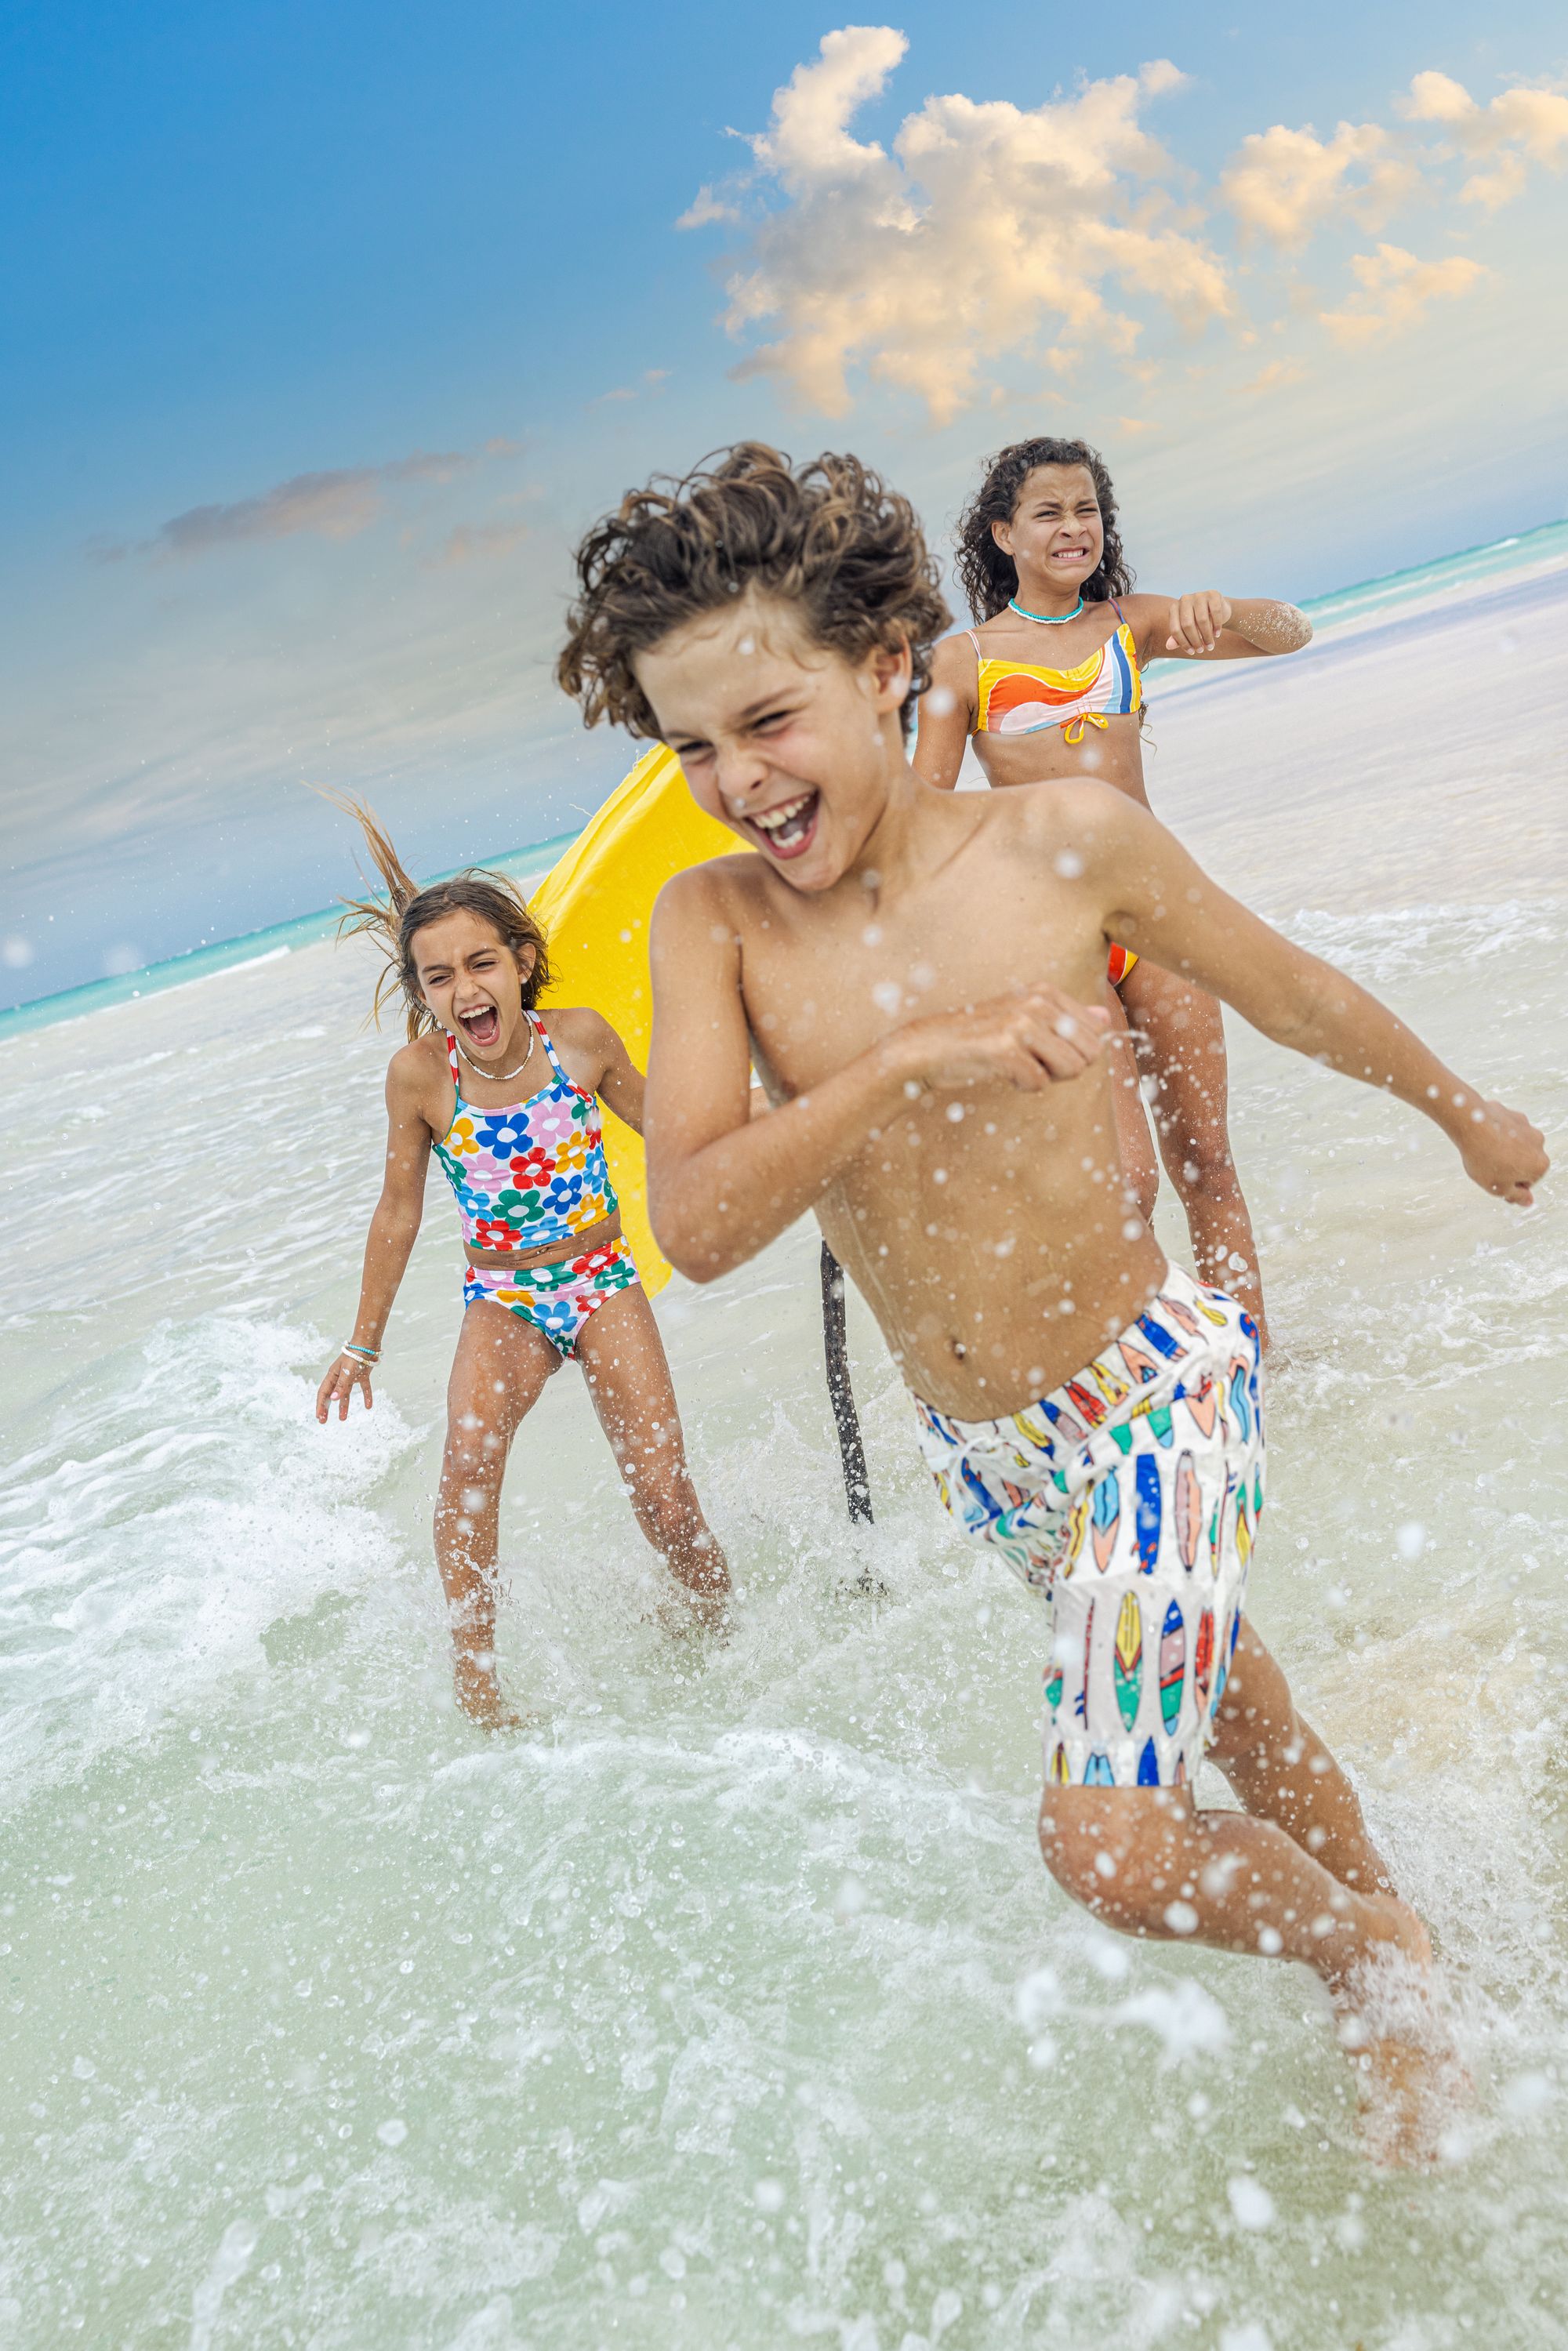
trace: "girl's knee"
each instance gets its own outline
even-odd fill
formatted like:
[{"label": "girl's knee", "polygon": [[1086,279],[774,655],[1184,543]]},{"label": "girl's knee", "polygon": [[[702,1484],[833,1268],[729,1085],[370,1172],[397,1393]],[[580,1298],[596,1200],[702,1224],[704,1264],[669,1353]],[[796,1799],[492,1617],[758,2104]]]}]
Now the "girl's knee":
[{"label": "girl's knee", "polygon": [[450,1416],[443,1464],[444,1477],[486,1480],[500,1472],[507,1449],[507,1432],[496,1421],[478,1414],[465,1412]]},{"label": "girl's knee", "polygon": [[498,1510],[501,1489],[500,1475],[487,1472],[485,1467],[448,1461],[436,1495],[434,1517],[437,1527],[454,1527],[464,1532]]}]

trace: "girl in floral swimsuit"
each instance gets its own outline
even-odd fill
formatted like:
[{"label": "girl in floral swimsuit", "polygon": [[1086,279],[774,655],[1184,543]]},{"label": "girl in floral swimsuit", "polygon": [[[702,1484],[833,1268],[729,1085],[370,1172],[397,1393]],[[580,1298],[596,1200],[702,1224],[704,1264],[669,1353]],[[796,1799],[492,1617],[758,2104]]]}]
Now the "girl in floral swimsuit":
[{"label": "girl in floral swimsuit", "polygon": [[391,1061],[386,1089],[390,1124],[382,1193],[371,1224],[354,1332],[319,1384],[316,1417],[324,1424],[335,1401],[343,1420],[356,1387],[371,1405],[371,1368],[420,1225],[428,1163],[434,1151],[455,1191],[465,1249],[465,1315],[448,1389],[448,1428],[434,1521],[435,1552],[452,1616],[457,1701],[487,1728],[517,1724],[500,1694],[493,1656],[498,1504],[509,1443],[549,1377],[569,1356],[580,1365],[643,1531],[682,1584],[700,1623],[721,1624],[729,1586],[726,1562],[702,1515],[685,1464],[679,1416],[658,1329],[624,1237],[602,1147],[599,1098],[640,1133],[643,1082],[615,1031],[593,1010],[551,1008],[549,1029],[533,1008],[549,978],[545,938],[521,895],[504,876],[473,871],[419,890],[370,813],[352,805],[388,896],[352,904],[346,927],[374,935],[389,959],[374,1000],[402,993],[410,1040]]},{"label": "girl in floral swimsuit", "polygon": [[[1289,653],[1310,642],[1312,626],[1295,607],[1267,600],[1231,601],[1213,590],[1173,597],[1132,592],[1133,575],[1123,555],[1111,479],[1098,454],[1083,443],[1039,438],[1000,451],[960,522],[956,569],[978,627],[942,640],[932,660],[932,688],[922,697],[914,768],[929,784],[954,787],[968,737],[993,788],[1092,774],[1147,806],[1141,745],[1142,668],[1155,658],[1231,660]],[[1203,990],[1116,947],[1110,956],[1108,1006],[1152,1085],[1161,1157],[1186,1211],[1198,1275],[1239,1298],[1268,1337],[1254,1238],[1228,1142],[1225,1040],[1218,1004]],[[1159,1176],[1132,1068],[1115,1090],[1122,1164],[1140,1214],[1152,1213]]]}]

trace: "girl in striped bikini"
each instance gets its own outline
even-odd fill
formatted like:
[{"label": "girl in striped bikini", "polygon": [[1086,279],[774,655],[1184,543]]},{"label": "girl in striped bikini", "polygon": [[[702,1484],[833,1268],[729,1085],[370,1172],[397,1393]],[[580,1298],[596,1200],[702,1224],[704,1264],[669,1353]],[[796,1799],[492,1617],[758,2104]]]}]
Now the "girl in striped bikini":
[{"label": "girl in striped bikini", "polygon": [[448,1427],[434,1520],[435,1551],[451,1616],[457,1703],[486,1729],[518,1726],[499,1688],[494,1655],[498,1503],[510,1443],[549,1378],[569,1357],[580,1366],[643,1531],[678,1580],[698,1625],[722,1626],[729,1591],[727,1566],[699,1508],[685,1462],[679,1414],[657,1325],[625,1240],[602,1147],[600,1100],[641,1133],[643,1080],[612,1028],[592,1009],[551,1008],[548,1026],[534,1008],[549,978],[545,935],[505,875],[475,871],[419,889],[368,810],[344,802],[360,822],[387,896],[352,903],[345,927],[370,932],[388,957],[374,1008],[389,991],[403,998],[409,1039],[388,1065],[389,1135],[381,1197],[371,1221],[353,1332],[319,1384],[316,1417],[346,1416],[356,1387],[371,1405],[371,1371],[420,1224],[432,1153],[453,1185],[465,1246],[464,1316],[448,1388]]},{"label": "girl in striped bikini", "polygon": [[[993,788],[1092,774],[1147,806],[1141,747],[1142,670],[1153,659],[1237,660],[1292,652],[1311,640],[1311,624],[1294,607],[1267,600],[1231,601],[1213,590],[1172,596],[1132,593],[1133,574],[1123,555],[1111,479],[1099,455],[1083,442],[1038,438],[1002,450],[961,520],[956,570],[978,626],[944,640],[934,653],[932,687],[922,699],[914,768],[929,784],[954,787],[968,737]],[[1255,1244],[1228,1135],[1226,1049],[1218,1003],[1186,981],[1113,947],[1108,973],[1113,1018],[1152,1084],[1160,1155],[1186,1212],[1198,1274],[1242,1301],[1267,1335]],[[1131,1066],[1115,1091],[1123,1165],[1141,1215],[1151,1213],[1159,1177]]]}]

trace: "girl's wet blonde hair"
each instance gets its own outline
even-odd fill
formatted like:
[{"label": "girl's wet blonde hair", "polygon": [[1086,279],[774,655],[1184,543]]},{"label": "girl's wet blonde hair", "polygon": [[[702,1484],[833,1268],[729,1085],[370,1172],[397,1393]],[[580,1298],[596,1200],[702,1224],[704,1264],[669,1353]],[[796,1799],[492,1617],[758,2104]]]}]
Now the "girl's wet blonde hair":
[{"label": "girl's wet blonde hair", "polygon": [[319,788],[323,798],[355,819],[387,894],[341,900],[346,911],[339,925],[339,937],[362,934],[371,938],[386,958],[372,1000],[372,1019],[379,1027],[384,1002],[401,993],[411,1042],[437,1025],[420,991],[413,948],[417,933],[454,912],[466,911],[488,924],[515,956],[527,946],[534,950],[533,969],[522,979],[522,1003],[530,1012],[551,983],[547,938],[519,888],[505,874],[489,869],[467,868],[450,877],[421,887],[407,872],[389,836],[368,804],[327,788]]}]

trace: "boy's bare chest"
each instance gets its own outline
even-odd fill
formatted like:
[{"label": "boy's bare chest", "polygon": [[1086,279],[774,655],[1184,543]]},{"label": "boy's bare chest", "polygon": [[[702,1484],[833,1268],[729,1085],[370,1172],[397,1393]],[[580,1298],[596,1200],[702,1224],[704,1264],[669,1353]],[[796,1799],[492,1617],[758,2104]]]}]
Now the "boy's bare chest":
[{"label": "boy's bare chest", "polygon": [[873,904],[852,914],[806,904],[742,932],[743,994],[752,1036],[783,1092],[797,1093],[867,1051],[894,1029],[1051,982],[1084,1002],[1099,1002],[1104,985],[1104,940],[1097,919],[1064,888],[1025,887],[1003,872],[977,900],[972,888],[957,904],[932,893],[908,910]]}]

